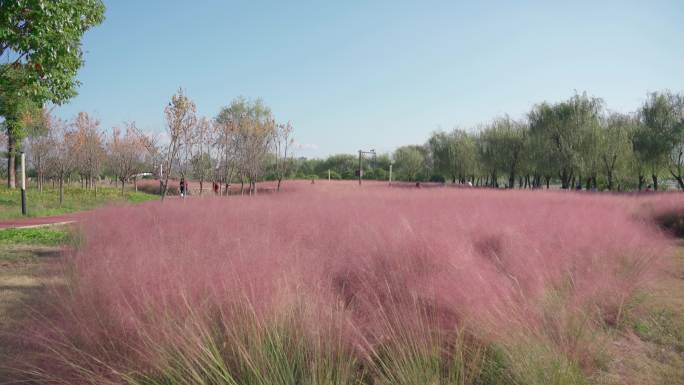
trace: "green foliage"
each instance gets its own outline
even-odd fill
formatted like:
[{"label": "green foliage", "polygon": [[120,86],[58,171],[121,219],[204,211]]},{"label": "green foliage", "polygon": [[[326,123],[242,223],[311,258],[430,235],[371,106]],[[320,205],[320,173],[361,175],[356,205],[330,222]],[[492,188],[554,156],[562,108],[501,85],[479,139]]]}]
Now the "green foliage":
[{"label": "green foliage", "polygon": [[[42,193],[33,188],[27,189],[28,213],[30,217],[37,217],[57,215],[86,210],[117,202],[139,203],[150,200],[158,199],[158,196],[141,192],[127,191],[122,197],[120,188],[112,187],[98,187],[97,195],[94,190],[89,190],[78,187],[66,186],[64,193],[64,201],[62,205],[59,204],[59,193],[58,188],[45,187]],[[0,191],[0,219],[21,218],[21,196],[19,190],[2,187]]]},{"label": "green foliage", "polygon": [[410,181],[415,181],[421,179],[426,168],[426,150],[421,146],[412,145],[399,147],[394,154],[394,158],[397,175],[397,179],[404,179]]},{"label": "green foliage", "polygon": [[[76,89],[79,84],[75,77],[83,62],[81,46],[81,38],[88,29],[101,23],[104,18],[104,6],[101,0],[1,0],[0,5],[0,56],[8,57],[8,63],[0,65],[0,116],[5,118],[4,124],[8,137],[8,154],[13,159],[30,119],[47,102],[61,104],[76,95]],[[13,169],[8,172],[11,181],[14,175]]]},{"label": "green foliage", "polygon": [[513,187],[516,175],[520,172],[527,146],[527,138],[528,134],[526,126],[522,123],[511,120],[508,116],[496,120],[482,131],[479,138],[479,143],[480,157],[483,168],[492,174],[495,181],[499,171],[506,172],[509,176],[509,187]]},{"label": "green foliage", "polygon": [[580,172],[584,161],[583,156],[591,155],[590,151],[583,151],[583,144],[592,143],[590,139],[584,139],[599,125],[603,104],[601,99],[588,97],[586,93],[575,95],[566,101],[552,105],[545,103],[535,106],[528,116],[530,124],[530,133],[538,150],[533,158],[539,169],[546,173],[553,169],[560,178],[563,188],[569,188],[572,178]]},{"label": "green foliage", "polygon": [[9,53],[12,62],[0,68],[0,88],[5,89],[8,81],[8,68],[16,69],[22,73],[23,85],[20,93],[40,104],[48,101],[58,104],[74,97],[78,83],[75,76],[83,61],[81,46],[81,39],[84,33],[93,26],[100,24],[104,18],[104,6],[101,0],[64,0],[60,1],[40,0],[3,0],[0,15],[0,56]]},{"label": "green foliage", "polygon": [[477,161],[475,139],[466,132],[462,130],[456,129],[448,133],[442,132],[433,133],[428,140],[428,145],[432,154],[434,171],[449,177],[453,183],[457,180],[464,180],[468,177],[475,174],[475,170]]},{"label": "green foliage", "polygon": [[38,227],[36,228],[23,228],[15,229],[13,228],[0,230],[0,245],[35,245],[54,246],[66,243],[70,238],[70,233],[64,229],[51,227]]}]

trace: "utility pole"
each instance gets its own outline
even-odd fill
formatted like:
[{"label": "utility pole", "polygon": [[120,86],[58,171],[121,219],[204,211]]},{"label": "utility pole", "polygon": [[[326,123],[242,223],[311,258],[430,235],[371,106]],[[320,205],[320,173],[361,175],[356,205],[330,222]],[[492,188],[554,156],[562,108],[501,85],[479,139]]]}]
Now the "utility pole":
[{"label": "utility pole", "polygon": [[331,172],[329,168],[328,170],[328,181],[332,180],[331,179]]},{"label": "utility pole", "polygon": [[21,155],[21,192],[21,201],[22,215],[27,215],[27,211],[26,182],[25,159],[25,154],[22,150]]},{"label": "utility pole", "polygon": [[376,156],[376,153],[374,149],[369,150],[371,151],[367,151],[359,150],[359,157],[358,174],[359,178],[358,182],[360,186],[362,183],[363,170],[362,167],[362,158],[364,154],[368,154],[371,155]]},{"label": "utility pole", "polygon": [[394,164],[390,163],[389,168],[389,185],[393,184],[392,183],[392,169],[393,165]]},{"label": "utility pole", "polygon": [[361,150],[359,150],[359,160],[358,173],[359,179],[358,178],[359,187],[362,183],[362,155],[363,151]]}]

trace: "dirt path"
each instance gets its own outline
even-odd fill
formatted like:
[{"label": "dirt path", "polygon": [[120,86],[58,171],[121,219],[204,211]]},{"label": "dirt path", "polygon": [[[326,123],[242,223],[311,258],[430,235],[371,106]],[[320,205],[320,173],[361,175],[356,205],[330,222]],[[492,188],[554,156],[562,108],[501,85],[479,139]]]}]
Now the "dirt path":
[{"label": "dirt path", "polygon": [[46,217],[26,218],[4,220],[0,220],[0,229],[13,228],[34,227],[55,224],[62,224],[76,222],[87,214],[87,212],[80,212],[76,213]]},{"label": "dirt path", "polygon": [[8,384],[15,383],[16,375],[9,372],[5,367],[13,359],[17,359],[23,351],[16,341],[16,331],[21,323],[28,315],[31,304],[39,295],[51,285],[60,284],[62,280],[51,268],[60,254],[60,249],[55,247],[30,246],[32,247],[3,247],[0,251],[0,384]]}]

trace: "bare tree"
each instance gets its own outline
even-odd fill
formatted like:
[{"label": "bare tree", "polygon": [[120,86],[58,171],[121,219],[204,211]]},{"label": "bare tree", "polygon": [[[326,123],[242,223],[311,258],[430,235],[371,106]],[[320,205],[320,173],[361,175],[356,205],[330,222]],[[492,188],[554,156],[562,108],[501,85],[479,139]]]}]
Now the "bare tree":
[{"label": "bare tree", "polygon": [[93,188],[97,195],[97,184],[103,163],[106,157],[106,153],[103,142],[103,136],[99,129],[99,121],[92,118],[85,112],[80,112],[76,117],[73,122],[75,138],[76,138],[75,149],[76,167],[86,188]]},{"label": "bare tree", "polygon": [[266,157],[272,146],[276,124],[272,119],[264,121],[248,117],[240,127],[239,134],[241,138],[240,157],[241,170],[248,179],[250,184],[249,193],[257,195],[257,182],[262,173],[264,166]]},{"label": "bare tree", "polygon": [[73,126],[59,119],[55,119],[51,125],[50,136],[50,142],[52,149],[49,154],[48,158],[49,166],[53,174],[59,181],[59,193],[60,207],[63,203],[64,197],[64,186],[65,178],[70,175],[74,168],[76,161],[75,153],[76,141],[76,137]]},{"label": "bare tree", "polygon": [[43,192],[44,182],[48,171],[50,151],[52,150],[53,142],[51,136],[51,131],[55,123],[50,111],[44,108],[42,113],[43,115],[40,127],[36,126],[29,134],[27,140],[27,151],[31,164],[36,172],[37,176],[37,186],[40,192]]},{"label": "bare tree", "polygon": [[237,169],[238,162],[237,159],[238,137],[236,134],[236,121],[231,118],[222,119],[220,117],[216,119],[214,126],[215,134],[214,147],[217,153],[217,165],[215,178],[219,180],[225,187],[224,193],[227,194],[229,193],[230,184]]},{"label": "bare tree", "polygon": [[142,161],[145,149],[136,132],[135,123],[128,123],[124,133],[118,128],[114,128],[110,139],[108,143],[108,151],[109,165],[110,169],[121,183],[121,194],[124,195],[125,182],[131,178],[134,174],[138,173],[143,162]]},{"label": "bare tree", "polygon": [[169,175],[180,150],[183,144],[183,140],[188,137],[187,133],[192,130],[196,122],[196,107],[193,101],[183,94],[183,90],[179,89],[177,93],[171,97],[171,100],[165,109],[165,114],[167,122],[167,132],[169,137],[169,141],[166,153],[166,158],[163,163],[163,178],[161,196],[162,194],[162,201],[165,197],[168,189],[168,183]]},{"label": "bare tree", "polygon": [[285,124],[278,124],[276,127],[274,141],[273,143],[275,159],[275,172],[277,180],[277,190],[279,192],[282,180],[287,173],[291,164],[291,159],[292,155],[289,150],[293,142],[292,134],[293,130],[293,126],[289,122]]},{"label": "bare tree", "polygon": [[212,170],[212,164],[211,151],[214,140],[214,130],[210,121],[203,117],[196,122],[193,136],[194,142],[190,149],[191,156],[190,160],[193,176],[199,180],[200,190],[200,196],[203,192],[204,181],[210,174]]}]

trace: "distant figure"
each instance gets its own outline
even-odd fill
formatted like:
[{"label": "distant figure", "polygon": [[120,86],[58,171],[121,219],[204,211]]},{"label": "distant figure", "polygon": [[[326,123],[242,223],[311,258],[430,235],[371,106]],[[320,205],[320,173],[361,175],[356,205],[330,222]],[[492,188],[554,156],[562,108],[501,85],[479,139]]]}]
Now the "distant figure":
[{"label": "distant figure", "polygon": [[311,184],[315,184],[315,181],[313,177],[311,180]]},{"label": "distant figure", "polygon": [[184,177],[181,177],[179,185],[179,188],[180,196],[183,197],[185,196],[186,184]]},{"label": "distant figure", "polygon": [[421,186],[420,182],[416,182],[416,188],[421,188]]},{"label": "distant figure", "polygon": [[212,184],[213,191],[215,195],[218,195],[219,193],[219,184],[215,181],[213,181]]},{"label": "distant figure", "polygon": [[652,187],[653,186],[649,184],[646,189],[646,192],[651,192],[653,191]]},{"label": "distant figure", "polygon": [[578,182],[576,186],[576,190],[578,190],[578,191],[582,190],[582,187],[581,182]]}]

